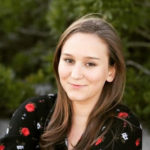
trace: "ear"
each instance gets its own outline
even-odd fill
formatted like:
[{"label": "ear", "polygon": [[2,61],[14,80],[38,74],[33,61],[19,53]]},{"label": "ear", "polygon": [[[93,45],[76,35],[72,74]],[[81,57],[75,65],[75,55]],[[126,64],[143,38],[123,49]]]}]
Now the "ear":
[{"label": "ear", "polygon": [[106,81],[108,82],[112,82],[114,80],[116,73],[116,69],[115,64],[114,66],[110,66],[109,68],[108,75]]}]

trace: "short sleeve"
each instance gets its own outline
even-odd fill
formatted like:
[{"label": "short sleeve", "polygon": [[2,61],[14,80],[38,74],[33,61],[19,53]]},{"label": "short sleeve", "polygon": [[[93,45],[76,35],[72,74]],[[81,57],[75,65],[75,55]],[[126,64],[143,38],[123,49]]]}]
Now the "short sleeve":
[{"label": "short sleeve", "polygon": [[[115,111],[116,115],[114,119],[114,121],[106,135],[102,138],[98,139],[96,143],[95,144],[95,148],[92,150],[142,150],[142,127],[137,118],[129,109],[123,106],[119,106]],[[105,126],[104,127],[105,129]]]},{"label": "short sleeve", "polygon": [[33,150],[40,149],[39,144],[39,138],[43,131],[45,121],[48,114],[52,106],[53,101],[52,103],[50,100],[51,98],[47,96],[40,96],[40,97],[28,99],[22,104],[20,106],[14,113],[10,121],[9,126],[7,129],[6,134],[1,140],[0,138],[0,150]]}]

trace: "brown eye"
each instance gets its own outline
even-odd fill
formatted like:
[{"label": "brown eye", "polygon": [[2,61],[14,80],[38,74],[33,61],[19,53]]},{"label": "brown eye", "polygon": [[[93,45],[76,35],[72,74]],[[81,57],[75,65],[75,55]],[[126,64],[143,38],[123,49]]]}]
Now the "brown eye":
[{"label": "brown eye", "polygon": [[72,59],[64,59],[65,62],[70,64],[74,62],[73,61]]},{"label": "brown eye", "polygon": [[97,66],[95,65],[97,64],[93,63],[90,62],[86,64],[86,66],[91,67]]}]

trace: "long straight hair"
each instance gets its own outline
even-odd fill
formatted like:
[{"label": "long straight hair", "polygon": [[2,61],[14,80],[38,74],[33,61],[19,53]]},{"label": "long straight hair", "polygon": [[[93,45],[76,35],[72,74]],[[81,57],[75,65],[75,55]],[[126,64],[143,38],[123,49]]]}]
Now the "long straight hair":
[{"label": "long straight hair", "polygon": [[[101,94],[96,104],[90,114],[88,118],[87,125],[85,130],[77,144],[74,146],[73,150],[89,150],[94,143],[98,137],[103,137],[108,131],[113,121],[113,116],[112,111],[115,106],[121,102],[125,84],[125,64],[122,52],[122,48],[120,39],[118,35],[112,26],[101,18],[94,16],[84,16],[73,23],[67,28],[61,36],[55,51],[54,60],[53,64],[58,90],[57,98],[56,101],[54,111],[51,117],[50,121],[41,137],[40,143],[42,150],[55,150],[55,145],[60,144],[65,139],[71,128],[71,118],[73,114],[72,109],[71,101],[69,99],[60,82],[58,71],[58,67],[61,54],[61,50],[63,45],[68,38],[75,33],[84,33],[95,34],[107,44],[109,53],[109,65],[115,67],[116,71],[114,80],[111,82],[107,82],[105,83]],[[111,121],[107,124],[107,128],[99,136],[97,131],[100,131],[108,119]]]}]

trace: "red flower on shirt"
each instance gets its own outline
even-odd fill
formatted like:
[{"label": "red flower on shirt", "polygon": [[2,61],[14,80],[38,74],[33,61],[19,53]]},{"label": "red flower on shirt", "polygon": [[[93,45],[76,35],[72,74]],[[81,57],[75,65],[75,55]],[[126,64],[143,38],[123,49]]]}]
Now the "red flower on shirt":
[{"label": "red flower on shirt", "polygon": [[30,135],[30,132],[28,128],[25,127],[21,129],[21,135],[22,133],[25,137],[26,136]]},{"label": "red flower on shirt", "polygon": [[25,109],[29,112],[33,112],[35,109],[35,105],[32,103],[27,104],[25,105]]},{"label": "red flower on shirt", "polygon": [[136,146],[139,146],[140,142],[140,138],[138,138],[135,143]]},{"label": "red flower on shirt", "polygon": [[102,142],[102,138],[98,138],[98,139],[95,144],[96,146]]},{"label": "red flower on shirt", "polygon": [[120,112],[119,114],[118,112],[118,117],[120,118],[124,118],[124,119],[128,117],[129,116],[128,113],[124,112]]},{"label": "red flower on shirt", "polygon": [[5,148],[5,146],[4,145],[0,145],[0,150],[4,150]]}]

